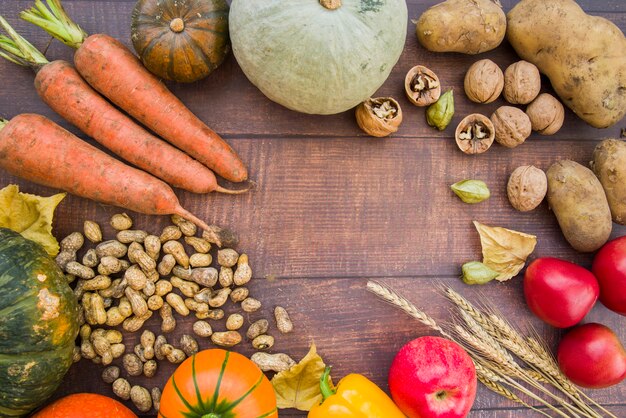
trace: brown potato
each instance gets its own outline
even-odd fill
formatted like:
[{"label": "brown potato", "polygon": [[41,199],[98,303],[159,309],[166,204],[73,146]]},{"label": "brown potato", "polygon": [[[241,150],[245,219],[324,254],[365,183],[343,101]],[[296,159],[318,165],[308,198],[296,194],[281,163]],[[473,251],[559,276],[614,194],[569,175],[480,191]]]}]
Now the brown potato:
[{"label": "brown potato", "polygon": [[565,105],[590,125],[599,128],[604,128],[614,125],[626,115],[626,38],[617,26],[605,18],[587,15],[574,0],[521,0],[507,15],[507,38],[521,58],[536,65],[542,73],[548,76],[554,89]]},{"label": "brown potato", "polygon": [[447,0],[428,9],[420,17],[416,25],[416,31],[419,43],[430,51],[439,52],[458,52],[468,54],[477,54],[494,49],[502,42],[506,32],[506,17],[499,3],[493,0]]},{"label": "brown potato", "polygon": [[622,225],[626,225],[626,142],[614,139],[607,139],[596,146],[591,164],[592,169],[600,181],[604,189],[608,201],[614,223],[615,222]]},{"label": "brown potato", "polygon": [[612,230],[611,214],[605,193],[600,182],[591,170],[574,161],[562,160],[552,165],[547,172],[548,186],[547,197],[549,205],[556,216],[561,229],[566,239],[573,248],[581,252],[591,252],[600,248],[608,239]]}]

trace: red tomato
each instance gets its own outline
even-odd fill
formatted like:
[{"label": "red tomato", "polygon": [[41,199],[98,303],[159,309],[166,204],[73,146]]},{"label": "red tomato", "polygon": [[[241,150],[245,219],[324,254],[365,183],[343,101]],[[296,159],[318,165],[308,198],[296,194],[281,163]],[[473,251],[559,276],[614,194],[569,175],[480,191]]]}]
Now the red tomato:
[{"label": "red tomato", "polygon": [[615,334],[606,326],[594,323],[589,323],[575,328],[564,336],[558,348],[557,357],[559,365],[564,374],[577,385],[588,388],[605,388],[620,383],[626,376],[626,352]]},{"label": "red tomato", "polygon": [[593,262],[592,270],[599,283],[600,289],[600,294],[599,299],[607,308],[620,314],[626,316],[626,236],[623,236],[607,243],[602,247],[596,255]]},{"label": "red tomato", "polygon": [[566,328],[577,324],[591,309],[599,296],[599,288],[597,280],[591,272],[580,266],[564,260],[546,257],[535,260],[527,268],[524,279],[524,292],[527,304],[533,313],[549,324],[561,328]]},{"label": "red tomato", "polygon": [[31,418],[109,418],[113,417],[118,418],[137,418],[137,416],[129,409],[119,402],[111,398],[101,395],[89,393],[78,393],[67,396],[56,401],[34,414]]}]

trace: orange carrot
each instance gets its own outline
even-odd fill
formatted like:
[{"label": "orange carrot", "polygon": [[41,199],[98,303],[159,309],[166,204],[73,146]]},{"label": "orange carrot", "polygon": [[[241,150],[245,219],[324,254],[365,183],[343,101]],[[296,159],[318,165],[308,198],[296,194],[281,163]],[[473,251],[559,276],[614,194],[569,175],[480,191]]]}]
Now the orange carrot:
[{"label": "orange carrot", "polygon": [[130,167],[92,146],[43,116],[32,114],[21,114],[8,121],[0,119],[0,167],[17,176],[39,184],[60,189],[85,198],[146,214],[161,215],[176,214],[193,222],[202,229],[208,229],[208,225],[182,207],[172,189],[162,181],[140,170]]},{"label": "orange carrot", "polygon": [[33,8],[20,14],[22,18],[42,28],[67,45],[77,49],[74,58],[74,63],[78,71],[90,85],[136,119],[163,138],[189,154],[227,180],[238,182],[246,180],[248,175],[245,167],[240,159],[230,146],[216,133],[208,127],[198,118],[152,74],[143,66],[138,58],[124,45],[108,35],[100,34],[89,36],[68,17],[59,0],[46,0],[49,11],[41,0],[36,0]]},{"label": "orange carrot", "polygon": [[207,193],[213,191],[234,193],[219,186],[212,171],[200,163],[174,147],[151,134],[117,109],[102,97],[85,82],[71,65],[64,61],[49,62],[35,47],[13,30],[9,24],[0,15],[0,24],[12,39],[0,35],[0,50],[5,50],[5,58],[24,66],[29,66],[37,72],[35,83],[36,89],[41,99],[66,120],[127,161],[172,185],[196,193]]}]

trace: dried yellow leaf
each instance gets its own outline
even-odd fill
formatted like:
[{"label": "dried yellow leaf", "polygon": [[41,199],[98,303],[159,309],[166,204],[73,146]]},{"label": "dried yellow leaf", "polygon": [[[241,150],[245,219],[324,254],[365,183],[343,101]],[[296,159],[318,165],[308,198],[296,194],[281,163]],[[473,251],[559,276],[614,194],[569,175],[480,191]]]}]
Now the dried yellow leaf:
[{"label": "dried yellow leaf", "polygon": [[276,374],[271,380],[276,396],[278,408],[295,408],[302,411],[308,411],[314,406],[318,404],[322,401],[322,395],[320,389],[320,379],[324,371],[326,366],[323,360],[316,352],[316,347],[313,343],[308,353],[298,364],[293,366],[288,370]]},{"label": "dried yellow leaf", "polygon": [[54,211],[66,194],[62,193],[48,197],[42,197],[35,195],[19,192],[18,185],[9,185],[0,190],[0,227],[5,227],[19,233],[24,237],[42,245],[49,255],[54,256],[58,254],[59,250],[59,244],[52,234],[52,224]]},{"label": "dried yellow leaf", "polygon": [[536,236],[500,227],[491,227],[475,221],[473,222],[480,236],[483,256],[483,263],[500,274],[495,279],[502,282],[509,280],[518,274],[523,268],[528,257],[533,251],[537,242]]}]

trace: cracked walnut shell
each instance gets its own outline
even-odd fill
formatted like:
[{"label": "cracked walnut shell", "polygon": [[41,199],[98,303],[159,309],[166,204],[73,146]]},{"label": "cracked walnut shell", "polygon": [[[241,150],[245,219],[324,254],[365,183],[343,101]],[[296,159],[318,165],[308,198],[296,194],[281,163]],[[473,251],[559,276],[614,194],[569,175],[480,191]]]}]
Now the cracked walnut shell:
[{"label": "cracked walnut shell", "polygon": [[421,107],[428,106],[436,102],[439,98],[441,94],[441,87],[440,82],[436,74],[426,67],[419,65],[410,69],[405,78],[405,90],[407,97],[411,103]]},{"label": "cracked walnut shell", "polygon": [[402,121],[402,111],[398,102],[394,99],[390,97],[369,98],[356,108],[356,118],[358,126],[366,133],[375,137],[385,137],[397,131]]},{"label": "cracked walnut shell", "polygon": [[490,103],[496,100],[500,95],[504,86],[504,76],[501,70],[496,63],[488,59],[483,59],[471,65],[466,74],[464,81],[464,89],[468,98],[472,101],[478,103]]},{"label": "cracked walnut shell", "polygon": [[525,212],[535,209],[543,200],[547,192],[547,178],[545,173],[540,169],[531,165],[532,166],[521,166],[514,170],[509,179],[507,186],[507,195],[512,206],[519,211]]},{"label": "cracked walnut shell", "polygon": [[456,142],[459,148],[466,154],[479,154],[488,150],[491,146],[495,137],[495,130],[493,124],[490,119],[483,115],[479,114],[471,114],[464,118],[459,124],[456,129],[455,136]]}]

